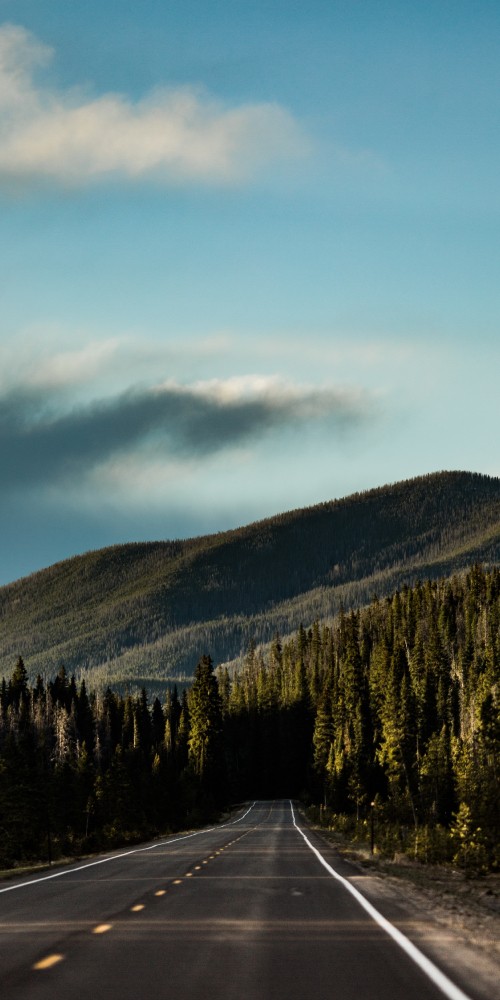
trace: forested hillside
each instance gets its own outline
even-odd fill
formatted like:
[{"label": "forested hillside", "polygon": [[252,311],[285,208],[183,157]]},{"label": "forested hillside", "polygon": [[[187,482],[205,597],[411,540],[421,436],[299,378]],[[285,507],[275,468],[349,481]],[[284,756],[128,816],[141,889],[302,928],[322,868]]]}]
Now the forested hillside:
[{"label": "forested hillside", "polygon": [[266,643],[277,633],[288,635],[307,620],[328,621],[340,609],[364,605],[375,593],[381,597],[420,578],[444,576],[477,561],[493,564],[500,559],[500,480],[459,472],[436,474],[281,515],[237,530],[197,539],[118,546],[71,559],[0,589],[0,670],[8,674],[21,653],[31,680],[40,672],[49,678],[64,663],[69,673],[85,671],[90,684],[126,683],[155,690],[165,677],[191,677],[200,649],[209,649],[217,663],[234,659],[247,649],[250,642]]},{"label": "forested hillside", "polygon": [[176,689],[150,704],[145,691],[137,696],[88,692],[84,681],[78,686],[62,669],[47,686],[40,677],[30,687],[22,660],[0,690],[0,864],[100,847],[146,836],[208,818],[227,803],[251,797],[301,796],[305,802],[322,806],[323,818],[367,837],[372,821],[377,850],[389,854],[405,852],[421,860],[450,860],[473,872],[498,867],[500,707],[500,570],[474,566],[469,572],[438,583],[427,581],[374,601],[362,610],[340,613],[330,627],[314,623],[283,644],[276,638],[266,659],[251,647],[241,672],[232,679],[226,667],[216,673],[207,654],[200,658],[192,687],[180,697]]}]

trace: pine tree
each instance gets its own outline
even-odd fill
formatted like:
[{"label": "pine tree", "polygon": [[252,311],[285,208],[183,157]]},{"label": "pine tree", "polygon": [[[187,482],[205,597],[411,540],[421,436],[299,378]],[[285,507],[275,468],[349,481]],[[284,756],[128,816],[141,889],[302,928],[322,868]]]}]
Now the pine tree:
[{"label": "pine tree", "polygon": [[328,801],[328,789],[330,782],[330,776],[328,768],[334,737],[334,731],[330,699],[326,694],[322,699],[317,709],[312,740],[313,746],[313,767],[319,781],[323,803],[326,807]]},{"label": "pine tree", "polygon": [[204,786],[220,799],[222,790],[221,783],[223,776],[222,713],[217,679],[210,656],[204,654],[196,667],[194,681],[189,694],[189,705],[191,729],[189,739],[189,760],[194,772]]},{"label": "pine tree", "polygon": [[27,701],[28,695],[28,675],[22,657],[19,656],[11,678],[9,687],[10,695],[9,701],[17,707],[22,703]]}]

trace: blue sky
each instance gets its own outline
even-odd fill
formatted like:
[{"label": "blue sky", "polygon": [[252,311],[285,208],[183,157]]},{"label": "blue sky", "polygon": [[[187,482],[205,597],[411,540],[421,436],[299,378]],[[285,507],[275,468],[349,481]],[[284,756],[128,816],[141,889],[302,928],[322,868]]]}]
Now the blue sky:
[{"label": "blue sky", "polygon": [[499,343],[500,9],[497,2],[308,2],[171,2],[0,0],[0,381],[1,537],[0,584],[71,555],[117,542],[186,536],[221,530],[282,511],[440,469],[467,469],[499,476]]}]

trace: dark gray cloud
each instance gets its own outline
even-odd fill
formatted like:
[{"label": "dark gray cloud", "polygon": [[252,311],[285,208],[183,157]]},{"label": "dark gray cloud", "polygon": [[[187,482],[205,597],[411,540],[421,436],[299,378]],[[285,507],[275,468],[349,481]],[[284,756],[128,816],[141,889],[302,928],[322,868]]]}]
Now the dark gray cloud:
[{"label": "dark gray cloud", "polygon": [[321,422],[346,427],[358,423],[367,413],[366,399],[333,390],[317,390],[287,385],[276,380],[255,380],[206,383],[197,387],[185,387],[173,384],[154,389],[131,389],[116,397],[73,409],[57,412],[57,398],[24,388],[13,390],[0,400],[0,460],[4,485],[15,489],[25,485],[46,484],[66,479],[75,480],[86,471],[112,458],[139,450],[145,446],[170,455],[202,458],[230,447],[256,441],[272,430]]}]

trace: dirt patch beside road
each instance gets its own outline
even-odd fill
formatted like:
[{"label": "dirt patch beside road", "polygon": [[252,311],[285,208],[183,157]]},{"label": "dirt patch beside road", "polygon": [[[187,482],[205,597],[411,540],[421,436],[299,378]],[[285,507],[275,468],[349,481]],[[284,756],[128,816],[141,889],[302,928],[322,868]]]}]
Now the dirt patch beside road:
[{"label": "dirt patch beside road", "polygon": [[495,874],[466,878],[463,873],[444,866],[419,864],[401,858],[391,861],[373,855],[363,845],[349,844],[337,834],[317,829],[319,833],[337,853],[352,865],[357,873],[347,877],[371,902],[432,958],[455,980],[459,979],[463,989],[468,986],[472,995],[483,997],[487,1000],[500,1000],[500,875]]}]

